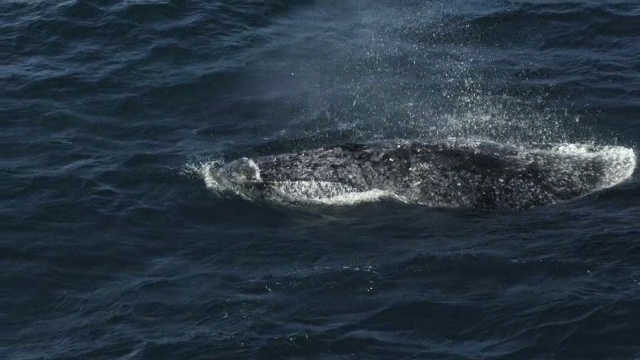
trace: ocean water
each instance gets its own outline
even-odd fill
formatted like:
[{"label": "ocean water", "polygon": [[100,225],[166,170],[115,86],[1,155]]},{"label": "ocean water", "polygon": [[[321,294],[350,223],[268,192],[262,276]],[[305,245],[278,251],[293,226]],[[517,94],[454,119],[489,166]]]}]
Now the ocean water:
[{"label": "ocean water", "polygon": [[560,143],[616,146],[637,152],[640,135],[640,3],[634,0],[532,1],[219,0],[203,1],[60,1],[8,0],[0,2],[0,190],[0,359],[640,359],[640,183],[636,174],[622,183],[575,200],[529,209],[481,209],[465,207],[433,207],[386,198],[337,204],[282,204],[212,191],[202,170],[209,164],[355,142],[369,143],[394,139],[428,142],[450,139],[476,139],[510,145]]}]

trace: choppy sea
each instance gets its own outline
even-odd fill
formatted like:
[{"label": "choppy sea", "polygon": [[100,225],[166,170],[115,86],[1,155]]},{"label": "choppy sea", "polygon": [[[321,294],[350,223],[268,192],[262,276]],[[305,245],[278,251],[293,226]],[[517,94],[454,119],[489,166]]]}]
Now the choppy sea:
[{"label": "choppy sea", "polygon": [[342,143],[369,143],[396,138],[427,142],[445,139],[479,139],[504,144],[574,143],[621,147],[637,151],[640,141],[640,2],[633,0],[532,1],[220,0],[56,1],[4,0],[0,8],[0,359],[640,359],[640,183],[636,174],[620,184],[574,200],[529,209],[505,210],[425,206],[386,199],[335,205],[286,205],[213,192],[199,170],[211,162],[295,152]]}]

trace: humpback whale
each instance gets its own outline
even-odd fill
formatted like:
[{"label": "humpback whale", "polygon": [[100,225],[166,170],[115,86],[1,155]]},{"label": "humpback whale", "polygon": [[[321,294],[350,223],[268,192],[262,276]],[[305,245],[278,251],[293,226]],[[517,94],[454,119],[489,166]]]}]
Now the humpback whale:
[{"label": "humpback whale", "polygon": [[440,207],[508,208],[529,208],[574,199],[616,185],[630,178],[635,168],[636,158],[633,149],[616,146],[565,144],[504,145],[495,142],[451,139],[432,143],[406,141],[363,144],[343,144],[298,152],[241,159],[207,168],[205,176],[208,184],[220,191],[231,191],[248,198],[300,203],[340,203],[340,199],[391,197],[402,201]]}]

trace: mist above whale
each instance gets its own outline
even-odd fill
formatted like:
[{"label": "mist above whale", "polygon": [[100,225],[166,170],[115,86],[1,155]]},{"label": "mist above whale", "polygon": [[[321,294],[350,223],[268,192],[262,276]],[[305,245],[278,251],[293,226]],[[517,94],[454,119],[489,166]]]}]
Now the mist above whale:
[{"label": "mist above whale", "polygon": [[616,185],[630,178],[635,168],[636,158],[633,150],[625,147],[575,144],[536,144],[524,146],[506,145],[487,141],[447,140],[433,143],[409,142],[411,141],[337,145],[298,152],[240,159],[224,164],[206,167],[204,175],[208,186],[218,191],[231,191],[247,198],[302,203],[340,204],[390,197],[403,201],[439,207],[514,208],[526,208],[550,204],[573,199]]}]

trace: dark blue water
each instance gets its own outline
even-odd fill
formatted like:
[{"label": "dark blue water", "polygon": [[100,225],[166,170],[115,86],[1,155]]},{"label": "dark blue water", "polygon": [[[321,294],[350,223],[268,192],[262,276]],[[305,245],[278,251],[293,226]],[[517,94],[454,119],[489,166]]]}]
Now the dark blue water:
[{"label": "dark blue water", "polygon": [[0,359],[636,359],[640,357],[640,186],[637,175],[620,185],[573,201],[520,211],[431,208],[388,200],[344,206],[286,206],[211,193],[197,169],[207,162],[281,153],[346,142],[392,139],[430,140],[474,137],[503,143],[578,142],[635,148],[640,141],[640,4],[636,1],[308,1],[7,1],[0,2],[0,194]]}]

